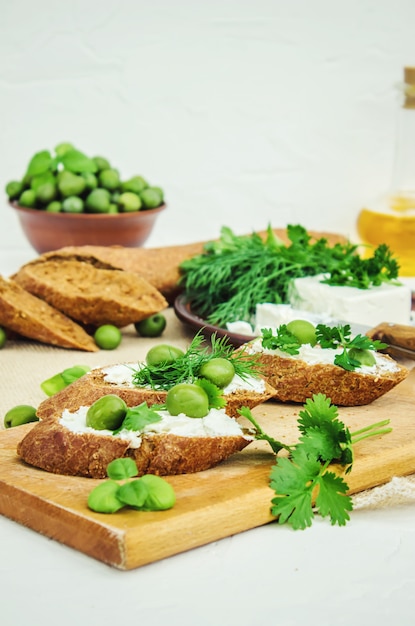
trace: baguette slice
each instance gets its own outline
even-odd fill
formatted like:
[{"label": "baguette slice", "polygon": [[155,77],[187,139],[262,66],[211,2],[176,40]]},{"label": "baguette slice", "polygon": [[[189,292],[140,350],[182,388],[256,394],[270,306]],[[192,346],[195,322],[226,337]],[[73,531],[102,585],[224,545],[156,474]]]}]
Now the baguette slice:
[{"label": "baguette slice", "polygon": [[21,336],[47,344],[51,344],[60,347],[92,352],[97,351],[98,347],[92,337],[87,334],[84,329],[75,322],[40,299],[29,293],[12,280],[0,277],[0,324]]},{"label": "baguette slice", "polygon": [[160,292],[144,279],[134,274],[119,270],[99,269],[88,263],[72,260],[52,260],[37,264],[26,264],[12,278],[25,289],[73,319],[87,325],[99,326],[105,324],[112,324],[118,327],[123,327],[159,312],[168,306],[167,302]]},{"label": "baguette slice", "polygon": [[[409,371],[389,356],[378,352],[376,356],[378,365],[372,372],[349,371],[333,364],[322,362],[310,363],[302,359],[262,352],[259,361],[262,365],[261,373],[275,391],[273,399],[283,402],[303,403],[315,394],[321,393],[330,398],[333,404],[341,406],[354,406],[367,405],[391,390],[408,376]],[[250,352],[249,346],[256,342],[251,342],[240,348]]]},{"label": "baguette slice", "polygon": [[[74,412],[82,406],[90,405],[104,395],[115,394],[122,398],[128,406],[137,406],[145,401],[148,405],[165,404],[167,391],[156,391],[149,388],[134,386],[130,384],[116,384],[105,380],[108,368],[103,368],[94,368],[62,390],[44,401],[38,406],[37,415],[41,420],[58,419],[64,408]],[[266,381],[264,381],[264,388],[261,392],[251,389],[241,388],[225,395],[227,402],[225,410],[230,417],[239,417],[238,409],[245,405],[251,409],[273,397],[274,391]],[[137,368],[137,363],[121,364],[127,367]]]},{"label": "baguette slice", "polygon": [[[34,260],[29,264],[36,264],[51,260],[72,260],[83,261],[99,267],[120,269],[137,274],[146,280],[162,293],[169,303],[173,303],[175,298],[181,290],[178,283],[180,276],[180,264],[186,260],[203,253],[206,241],[180,245],[150,248],[130,248],[119,246],[95,246],[91,245],[79,246],[69,246],[44,254]],[[330,244],[345,243],[347,238],[339,234],[314,231],[308,231],[312,239],[326,238]],[[274,232],[285,243],[289,242],[286,229],[274,228]],[[258,235],[264,238],[268,235],[265,231],[259,231]]]},{"label": "baguette slice", "polygon": [[142,435],[140,447],[131,447],[129,441],[114,436],[90,433],[77,433],[69,429],[58,421],[38,421],[18,444],[17,452],[21,459],[31,465],[52,473],[93,478],[105,478],[108,464],[115,459],[125,457],[132,458],[136,463],[139,476],[150,473],[162,476],[199,472],[215,466],[230,456],[246,447],[254,439],[242,430],[240,435],[203,436],[180,436],[172,433],[150,434]]}]

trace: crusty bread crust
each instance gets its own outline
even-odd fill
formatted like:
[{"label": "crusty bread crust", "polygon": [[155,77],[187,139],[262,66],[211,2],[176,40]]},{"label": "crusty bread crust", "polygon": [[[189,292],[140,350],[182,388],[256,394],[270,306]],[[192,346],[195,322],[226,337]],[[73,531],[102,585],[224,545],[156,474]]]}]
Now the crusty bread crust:
[{"label": "crusty bread crust", "polygon": [[144,279],[135,274],[119,270],[100,269],[86,262],[71,260],[50,260],[43,263],[25,265],[13,276],[14,280],[30,293],[40,298],[69,317],[86,325],[99,326],[105,324],[112,324],[119,327],[123,327],[141,320],[167,308],[168,303],[159,291]]},{"label": "crusty bread crust", "polygon": [[[128,406],[137,406],[145,401],[149,405],[166,403],[167,391],[156,391],[142,387],[132,387],[125,385],[118,385],[106,382],[104,368],[95,368],[56,394],[45,400],[38,406],[37,415],[41,420],[58,419],[65,408],[72,412],[82,407],[90,405],[104,395],[115,394],[122,398]],[[227,404],[225,408],[226,413],[232,417],[239,417],[238,411],[243,405],[251,409],[271,398],[275,391],[265,382],[265,391],[261,394],[254,391],[240,390],[226,395]]]},{"label": "crusty bread crust", "polygon": [[[369,404],[389,391],[407,377],[409,371],[396,362],[397,369],[393,371],[383,372],[382,375],[364,374],[357,371],[348,371],[336,365],[324,364],[309,364],[300,360],[262,353],[259,360],[263,368],[261,372],[275,391],[273,399],[283,402],[303,403],[315,394],[322,393],[331,399],[333,404],[341,406],[356,406]],[[395,362],[388,355],[382,355],[388,360]]]},{"label": "crusty bread crust", "polygon": [[127,441],[115,437],[90,434],[76,434],[57,422],[51,420],[37,423],[18,444],[17,452],[21,459],[31,465],[52,473],[95,478],[105,478],[108,464],[115,459],[125,457],[132,458],[136,463],[139,476],[150,473],[162,476],[199,472],[213,467],[248,445],[252,439],[241,436],[201,437],[184,437],[171,434],[143,435],[141,447],[131,449]]},{"label": "crusty bread crust", "polygon": [[42,300],[29,293],[11,279],[5,279],[0,276],[0,324],[21,336],[60,347],[92,352],[99,350],[93,338],[87,334],[85,330],[71,319]]}]

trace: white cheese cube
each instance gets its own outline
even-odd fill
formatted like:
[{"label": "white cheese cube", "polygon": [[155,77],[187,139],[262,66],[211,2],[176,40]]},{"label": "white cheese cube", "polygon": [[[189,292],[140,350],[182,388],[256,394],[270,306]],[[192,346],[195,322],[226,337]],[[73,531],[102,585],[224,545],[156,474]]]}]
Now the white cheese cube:
[{"label": "white cheese cube", "polygon": [[411,317],[411,291],[409,287],[384,284],[378,287],[372,287],[368,289],[361,289],[344,286],[332,286],[319,282],[325,277],[322,275],[317,276],[294,279],[289,289],[288,296],[289,301],[293,307],[316,313],[325,314],[335,319],[358,323],[370,326],[374,326],[383,322],[392,322],[402,324],[409,324]]}]

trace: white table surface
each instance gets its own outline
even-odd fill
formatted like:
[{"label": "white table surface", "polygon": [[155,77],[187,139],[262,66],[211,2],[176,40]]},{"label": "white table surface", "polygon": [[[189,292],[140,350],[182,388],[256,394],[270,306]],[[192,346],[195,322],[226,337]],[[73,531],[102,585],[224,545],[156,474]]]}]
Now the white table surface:
[{"label": "white table surface", "polygon": [[[126,621],[151,626],[165,623],[183,626],[261,626],[267,624],[290,626],[304,623],[310,626],[358,626],[367,624],[407,626],[415,624],[413,601],[415,586],[415,505],[406,504],[375,509],[365,508],[352,511],[349,525],[340,528],[318,518],[306,531],[293,531],[288,527],[272,524],[248,531],[132,571],[119,571],[0,516],[0,606],[2,626],[55,623],[60,626],[95,623],[104,626]],[[0,252],[0,272],[7,276],[35,255],[28,247],[14,252]]]}]

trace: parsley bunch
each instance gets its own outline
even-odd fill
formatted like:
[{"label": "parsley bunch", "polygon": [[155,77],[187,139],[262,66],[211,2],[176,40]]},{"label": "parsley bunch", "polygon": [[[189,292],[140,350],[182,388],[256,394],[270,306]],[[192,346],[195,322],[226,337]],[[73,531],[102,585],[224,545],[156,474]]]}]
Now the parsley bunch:
[{"label": "parsley bunch", "polygon": [[249,236],[237,236],[227,227],[222,227],[220,240],[207,243],[203,253],[185,261],[180,265],[181,277],[179,281],[194,312],[210,323],[221,326],[236,320],[251,322],[257,304],[265,302],[280,304],[287,302],[289,284],[295,278],[320,274],[328,274],[330,284],[355,286],[365,288],[385,282],[391,282],[397,277],[398,267],[387,246],[382,245],[375,252],[373,259],[362,260],[357,253],[357,246],[350,243],[330,245],[324,237],[312,242],[305,228],[299,225],[288,225],[287,234],[290,242],[288,246],[278,238],[269,225],[265,239],[254,233]]},{"label": "parsley bunch", "polygon": [[270,486],[276,494],[271,501],[271,513],[277,518],[280,524],[288,523],[295,529],[304,529],[311,526],[315,513],[319,513],[322,517],[329,517],[332,524],[345,525],[350,518],[349,513],[353,507],[351,498],[347,493],[349,488],[343,477],[330,470],[330,464],[337,464],[343,467],[346,475],[351,471],[353,463],[353,445],[362,439],[373,436],[385,434],[393,429],[388,428],[389,420],[385,420],[351,433],[344,423],[338,419],[338,410],[324,394],[315,394],[312,399],[308,399],[299,415],[298,425],[300,433],[299,441],[296,445],[288,446],[277,441],[265,434],[254,419],[250,410],[246,406],[240,410],[240,414],[246,418],[255,426],[255,438],[268,441],[276,455],[282,449],[288,450],[290,456],[278,458],[271,470]]}]

